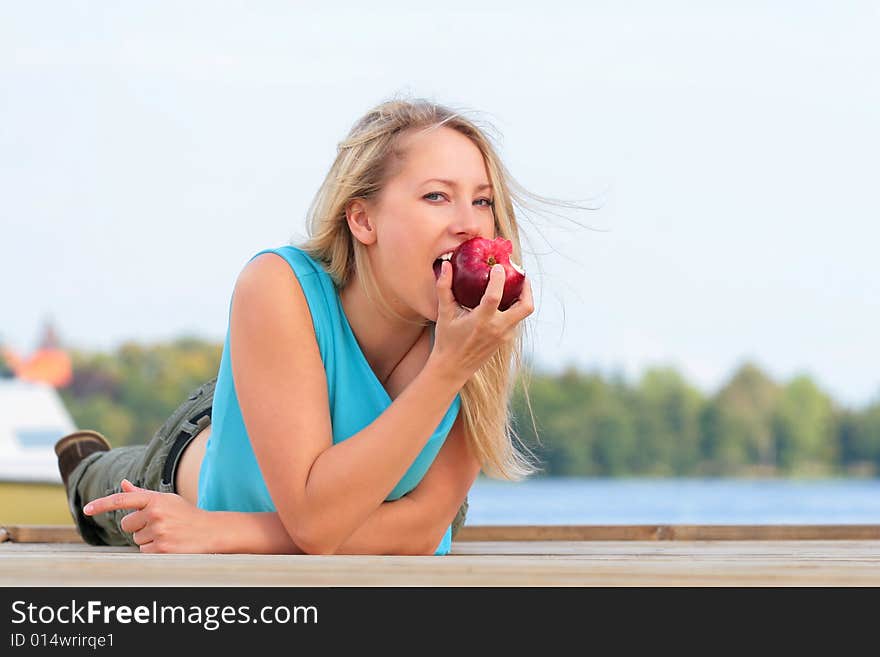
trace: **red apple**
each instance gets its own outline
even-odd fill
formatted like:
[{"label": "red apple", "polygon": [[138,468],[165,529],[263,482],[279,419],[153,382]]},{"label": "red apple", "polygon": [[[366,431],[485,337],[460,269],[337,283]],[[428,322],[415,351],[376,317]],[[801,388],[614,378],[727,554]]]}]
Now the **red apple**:
[{"label": "red apple", "polygon": [[496,264],[500,264],[504,267],[505,275],[504,290],[498,309],[504,311],[520,297],[525,279],[525,272],[518,264],[510,260],[513,248],[511,241],[501,237],[492,240],[479,237],[475,237],[459,245],[454,251],[451,258],[452,274],[452,288],[453,294],[460,305],[469,308],[478,306],[488,285],[491,268]]}]

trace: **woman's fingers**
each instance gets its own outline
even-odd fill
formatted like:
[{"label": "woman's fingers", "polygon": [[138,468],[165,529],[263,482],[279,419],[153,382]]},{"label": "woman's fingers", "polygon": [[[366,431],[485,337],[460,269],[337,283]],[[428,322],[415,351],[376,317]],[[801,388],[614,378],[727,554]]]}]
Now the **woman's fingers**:
[{"label": "woman's fingers", "polygon": [[522,291],[516,301],[512,303],[505,313],[506,314],[510,313],[512,324],[517,324],[534,311],[534,303],[529,279],[525,278]]},{"label": "woman's fingers", "polygon": [[136,486],[126,479],[123,479],[121,483],[122,492],[96,499],[85,506],[83,510],[86,515],[92,515],[120,509],[141,509],[148,503],[151,495],[155,494],[155,491],[150,491]]},{"label": "woman's fingers", "polygon": [[117,493],[96,499],[86,505],[82,510],[85,514],[90,516],[121,509],[141,509],[147,505],[153,493],[149,491],[136,491],[134,492],[125,492]]},{"label": "woman's fingers", "polygon": [[497,264],[492,266],[489,276],[489,281],[486,289],[476,310],[480,314],[487,319],[493,317],[498,310],[503,294],[505,279],[505,273],[502,265]]},{"label": "woman's fingers", "polygon": [[524,281],[523,288],[518,299],[514,302],[503,312],[498,309],[503,296],[506,277],[503,266],[497,264],[491,268],[489,283],[478,308],[488,320],[494,319],[496,315],[511,328],[520,322],[532,313],[534,309],[530,282],[527,277]]},{"label": "woman's fingers", "polygon": [[439,312],[452,316],[457,303],[452,292],[451,283],[452,277],[451,264],[447,261],[441,261],[441,273],[437,280],[437,289],[438,299],[440,303],[439,308]]},{"label": "woman's fingers", "polygon": [[123,492],[130,492],[144,490],[148,490],[146,489],[140,488],[136,486],[127,479],[123,479],[121,483],[121,487]]},{"label": "woman's fingers", "polygon": [[143,510],[138,510],[124,516],[120,522],[120,527],[124,532],[135,533],[141,531],[147,526],[148,522],[147,513]]},{"label": "woman's fingers", "polygon": [[153,542],[155,537],[154,536],[151,528],[152,527],[148,526],[134,533],[133,532],[132,537],[136,545],[142,546]]}]

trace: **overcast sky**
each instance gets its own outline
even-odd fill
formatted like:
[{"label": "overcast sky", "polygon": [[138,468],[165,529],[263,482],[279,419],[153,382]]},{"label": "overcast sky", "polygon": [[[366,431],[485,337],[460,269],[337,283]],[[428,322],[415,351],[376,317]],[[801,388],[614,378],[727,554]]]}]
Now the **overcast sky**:
[{"label": "overcast sky", "polygon": [[880,9],[872,2],[545,2],[445,3],[325,3],[326,9],[302,9],[290,2],[5,2],[0,5],[0,338],[25,353],[33,349],[45,317],[52,317],[66,345],[107,350],[128,339],[162,341],[187,333],[219,341],[225,337],[230,295],[237,275],[254,252],[305,237],[305,213],[335,154],[336,145],[365,110],[399,92],[471,110],[497,129],[500,153],[516,179],[535,194],[599,205],[602,209],[535,216],[523,224],[526,269],[532,277],[538,310],[532,315],[535,363],[555,371],[566,364],[636,377],[649,365],[669,364],[710,393],[746,358],[755,361],[780,382],[805,372],[843,404],[860,406],[880,395],[877,337],[880,333],[880,76]]}]

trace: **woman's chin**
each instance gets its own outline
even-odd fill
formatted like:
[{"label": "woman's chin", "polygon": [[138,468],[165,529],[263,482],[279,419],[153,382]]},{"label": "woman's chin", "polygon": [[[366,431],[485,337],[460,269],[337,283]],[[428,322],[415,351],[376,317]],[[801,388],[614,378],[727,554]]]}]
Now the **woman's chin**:
[{"label": "woman's chin", "polygon": [[[436,323],[439,309],[438,306],[439,302],[436,290],[433,290],[426,308],[424,308],[421,314],[424,319],[433,323]],[[428,314],[425,314],[426,310]]]},{"label": "woman's chin", "polygon": [[436,323],[437,319],[437,309],[434,309],[434,311],[430,313],[426,314],[424,312],[420,313],[420,317],[424,320],[431,323]]}]

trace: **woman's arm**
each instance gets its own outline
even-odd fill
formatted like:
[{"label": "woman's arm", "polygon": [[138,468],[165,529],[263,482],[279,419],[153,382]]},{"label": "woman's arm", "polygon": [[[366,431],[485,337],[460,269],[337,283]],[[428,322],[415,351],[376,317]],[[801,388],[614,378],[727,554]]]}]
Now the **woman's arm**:
[{"label": "woman's arm", "polygon": [[[123,479],[120,492],[94,500],[82,509],[87,516],[123,509],[135,509],[121,520],[120,528],[133,534],[133,539],[143,552],[186,553],[234,553],[301,554],[305,552],[291,537],[277,512],[248,513],[246,512],[203,511],[179,495],[143,489]],[[479,465],[468,449],[459,415],[439,453],[418,486],[407,495],[397,500],[383,503],[369,515],[366,521],[346,538],[335,552],[341,554],[433,554],[479,471]]]},{"label": "woman's arm", "polygon": [[416,487],[406,496],[415,502],[422,515],[422,521],[426,527],[425,531],[432,555],[442,538],[458,512],[481,469],[480,462],[469,448],[463,421],[463,415],[460,411],[441,449],[427,472]]},{"label": "woman's arm", "polygon": [[[210,553],[301,554],[305,553],[289,535],[277,512],[231,512],[202,510],[179,495],[140,488],[123,478],[120,492],[92,500],[82,511],[89,516],[120,510],[134,510],[121,519],[119,528],[132,534],[132,540],[144,553],[175,553],[198,554]],[[341,548],[340,552],[351,554],[426,554],[423,508],[405,497],[381,505]],[[430,546],[432,553],[436,546]]]},{"label": "woman's arm", "polygon": [[[468,449],[460,413],[444,443],[428,471],[415,489],[400,499],[382,504],[336,550],[335,554],[368,554],[433,555],[480,470],[479,462]],[[231,512],[211,512],[216,529],[212,534],[218,538],[215,551],[226,553],[302,554],[303,550],[291,539],[276,512],[253,513]]]},{"label": "woman's arm", "polygon": [[[432,553],[436,546],[427,549],[422,527],[421,508],[410,499],[404,497],[397,500],[383,503],[368,517],[367,521],[346,540],[335,553],[346,554],[410,555]],[[306,553],[290,537],[277,512],[250,513],[246,512],[208,512],[213,529],[212,535],[216,538],[211,552],[227,553],[270,554],[302,554]]]}]

